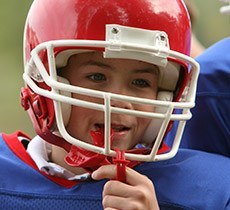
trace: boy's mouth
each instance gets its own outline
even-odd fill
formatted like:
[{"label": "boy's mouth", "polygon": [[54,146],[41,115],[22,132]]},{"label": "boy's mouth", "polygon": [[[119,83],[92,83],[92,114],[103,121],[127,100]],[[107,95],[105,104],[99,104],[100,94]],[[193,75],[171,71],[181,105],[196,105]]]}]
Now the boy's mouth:
[{"label": "boy's mouth", "polygon": [[[125,132],[130,130],[130,128],[126,126],[122,125],[112,124],[111,127],[112,130],[113,128],[113,131],[118,133],[121,132]],[[104,130],[104,126],[105,128],[104,124],[95,124],[95,130]]]},{"label": "boy's mouth", "polygon": [[[121,144],[117,142],[122,142],[128,140],[125,138],[129,135],[129,131],[132,129],[130,127],[122,125],[123,124],[111,124],[110,137],[111,147],[114,143],[117,144]],[[105,125],[102,123],[96,123],[94,126],[94,127],[90,132],[93,142],[93,144],[100,147],[104,147],[105,141],[104,143],[104,139]],[[116,142],[118,143],[115,143]]]}]

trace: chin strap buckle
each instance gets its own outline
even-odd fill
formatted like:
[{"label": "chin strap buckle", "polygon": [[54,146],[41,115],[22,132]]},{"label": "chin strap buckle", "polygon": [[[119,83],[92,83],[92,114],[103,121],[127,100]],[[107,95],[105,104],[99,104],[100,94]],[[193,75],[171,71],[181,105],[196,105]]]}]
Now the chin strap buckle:
[{"label": "chin strap buckle", "polygon": [[116,158],[113,159],[113,163],[116,164],[117,168],[117,175],[116,180],[120,181],[124,183],[126,183],[126,167],[129,163],[131,161],[126,160],[125,157],[125,152],[118,149],[115,149],[116,153]]}]

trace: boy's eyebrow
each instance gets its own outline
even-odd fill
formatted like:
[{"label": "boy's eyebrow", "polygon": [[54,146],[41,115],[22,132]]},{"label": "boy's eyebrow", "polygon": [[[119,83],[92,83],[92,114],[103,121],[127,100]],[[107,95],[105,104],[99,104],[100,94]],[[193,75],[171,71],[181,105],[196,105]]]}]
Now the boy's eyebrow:
[{"label": "boy's eyebrow", "polygon": [[[159,73],[159,68],[155,65],[153,63],[153,67],[150,67],[142,69],[136,69],[132,72],[137,73],[149,73],[154,75],[158,75]],[[85,66],[90,65],[94,65],[100,67],[109,69],[113,70],[113,67],[105,63],[98,61],[97,61],[90,60],[82,64],[83,65]]]},{"label": "boy's eyebrow", "polygon": [[138,69],[134,70],[134,73],[149,73],[154,75],[158,75],[159,73],[159,68],[158,67],[154,65],[153,67],[150,67],[142,69]]},{"label": "boy's eyebrow", "polygon": [[82,64],[83,66],[92,65],[93,65],[104,68],[108,68],[113,69],[113,67],[105,63],[98,61],[96,61],[90,60]]}]

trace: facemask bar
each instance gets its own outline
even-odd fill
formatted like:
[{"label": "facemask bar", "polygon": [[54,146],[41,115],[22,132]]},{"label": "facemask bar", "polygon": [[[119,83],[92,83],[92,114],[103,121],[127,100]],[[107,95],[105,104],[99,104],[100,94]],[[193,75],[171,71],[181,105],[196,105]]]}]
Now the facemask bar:
[{"label": "facemask bar", "polygon": [[[164,119],[158,135],[151,152],[149,155],[125,154],[126,158],[131,160],[146,161],[154,161],[168,159],[174,156],[177,152],[185,124],[186,120],[191,118],[190,108],[194,106],[196,83],[199,70],[199,66],[192,58],[177,52],[169,50],[169,48],[162,48],[141,44],[137,44],[120,41],[112,42],[110,41],[73,40],[59,40],[40,44],[31,53],[31,59],[25,70],[23,77],[28,86],[37,94],[53,99],[55,108],[56,120],[58,130],[63,138],[70,143],[88,150],[111,156],[115,156],[116,152],[110,149],[110,131],[111,113],[126,114],[141,117]],[[63,47],[63,46],[72,48],[75,47],[91,47],[109,49],[109,57],[113,57],[112,49],[115,49],[115,56],[117,59],[117,52],[122,49],[126,52],[131,52],[129,55],[133,53],[141,52],[144,54],[151,54],[151,57],[155,57],[152,62],[147,62],[155,64],[158,55],[163,62],[167,61],[167,57],[173,57],[188,63],[192,66],[192,75],[187,100],[184,102],[173,102],[161,101],[139,98],[104,92],[78,87],[58,82],[55,63],[54,50],[57,47]],[[64,125],[61,107],[61,103],[67,103],[71,105],[76,105],[96,110],[103,111],[105,116],[105,147],[103,148],[95,146],[74,138],[67,133]],[[110,106],[110,101],[115,99],[116,100],[128,101],[132,103],[148,104],[154,106],[163,106],[167,108],[166,113],[152,113],[141,111],[124,109]],[[165,131],[170,120],[180,120],[179,125],[175,141],[169,153],[157,155],[157,152],[164,136]],[[68,97],[59,94],[59,91],[64,91],[101,98],[104,100],[104,104],[98,104]],[[39,52],[45,49],[48,52],[50,76],[47,72],[39,56]],[[40,88],[35,84],[34,80],[38,82],[44,82],[51,87],[51,91]],[[173,109],[183,109],[183,114],[173,114]],[[134,55],[133,59],[137,59]]]}]

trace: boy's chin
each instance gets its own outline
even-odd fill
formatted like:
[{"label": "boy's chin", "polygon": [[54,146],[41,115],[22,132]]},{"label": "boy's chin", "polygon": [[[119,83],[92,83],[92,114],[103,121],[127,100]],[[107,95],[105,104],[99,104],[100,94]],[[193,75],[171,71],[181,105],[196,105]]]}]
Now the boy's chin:
[{"label": "boy's chin", "polygon": [[118,150],[124,151],[132,149],[134,147],[132,147],[128,145],[114,144],[113,144],[111,148],[113,150],[120,149]]}]

